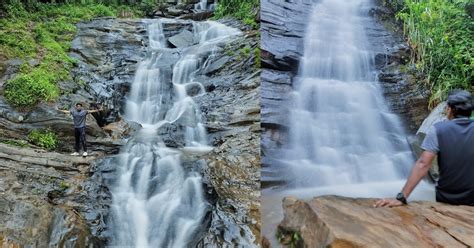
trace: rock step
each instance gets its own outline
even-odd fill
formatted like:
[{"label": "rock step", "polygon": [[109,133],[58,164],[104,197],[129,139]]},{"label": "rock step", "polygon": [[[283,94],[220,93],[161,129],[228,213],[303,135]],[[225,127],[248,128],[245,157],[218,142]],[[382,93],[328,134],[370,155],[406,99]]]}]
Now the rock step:
[{"label": "rock step", "polygon": [[97,156],[79,157],[67,155],[62,154],[53,152],[47,152],[37,149],[26,148],[22,148],[0,143],[0,158],[36,165],[51,167],[62,170],[69,171],[78,171],[77,166],[82,165],[90,165],[92,161],[97,158]]}]

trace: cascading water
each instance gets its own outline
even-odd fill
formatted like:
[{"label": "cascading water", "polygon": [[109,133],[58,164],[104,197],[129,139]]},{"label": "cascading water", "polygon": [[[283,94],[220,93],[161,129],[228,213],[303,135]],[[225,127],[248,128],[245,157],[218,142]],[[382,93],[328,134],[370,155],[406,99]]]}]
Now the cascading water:
[{"label": "cascading water", "polygon": [[198,11],[213,10],[214,10],[217,4],[217,1],[213,1],[210,5],[208,0],[200,0],[198,4],[197,2],[194,6],[194,9]]},{"label": "cascading water", "polygon": [[[182,165],[182,155],[197,155],[208,152],[212,149],[206,143],[206,133],[199,109],[188,92],[188,88],[197,87],[199,94],[204,93],[204,87],[194,78],[206,64],[206,59],[211,56],[218,43],[228,41],[232,36],[240,34],[238,30],[215,22],[192,23],[196,44],[184,49],[168,48],[163,28],[164,23],[176,21],[164,19],[149,21],[148,29],[149,41],[149,56],[139,64],[126,106],[126,119],[139,123],[144,127],[132,137],[116,159],[111,161],[118,165],[118,179],[112,191],[113,201],[112,206],[111,227],[113,234],[111,245],[137,247],[187,247],[191,245],[202,223],[207,206],[203,195],[201,177],[197,172],[185,170]],[[184,147],[178,148],[167,147],[159,135],[160,129],[170,125],[176,125],[184,138]]]},{"label": "cascading water", "polygon": [[[371,5],[370,0],[324,0],[316,4],[312,12],[305,37],[304,55],[301,59],[298,77],[293,80],[294,86],[288,146],[282,149],[276,163],[262,173],[262,180],[284,182],[283,186],[264,189],[263,194],[264,215],[263,221],[269,231],[276,224],[274,219],[281,220],[281,208],[276,209],[282,197],[290,195],[305,198],[321,195],[332,194],[354,197],[393,197],[400,191],[414,161],[413,156],[406,141],[404,130],[398,117],[389,111],[376,78],[374,63],[374,56],[365,33],[365,29],[370,17],[361,11]],[[434,199],[434,189],[426,183],[421,183],[410,199]]]}]

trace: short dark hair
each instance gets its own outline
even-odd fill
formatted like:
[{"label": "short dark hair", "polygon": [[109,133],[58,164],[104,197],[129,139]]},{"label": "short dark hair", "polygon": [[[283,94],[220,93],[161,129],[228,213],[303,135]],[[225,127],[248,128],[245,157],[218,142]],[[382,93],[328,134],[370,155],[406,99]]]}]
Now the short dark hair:
[{"label": "short dark hair", "polygon": [[82,107],[83,106],[82,103],[75,103],[77,104],[74,106],[78,107],[76,106],[81,106]]},{"label": "short dark hair", "polygon": [[448,97],[447,104],[452,110],[455,117],[470,117],[472,113],[472,109],[473,105],[472,101],[472,97],[471,93],[465,90],[464,90],[457,89],[450,92]]}]

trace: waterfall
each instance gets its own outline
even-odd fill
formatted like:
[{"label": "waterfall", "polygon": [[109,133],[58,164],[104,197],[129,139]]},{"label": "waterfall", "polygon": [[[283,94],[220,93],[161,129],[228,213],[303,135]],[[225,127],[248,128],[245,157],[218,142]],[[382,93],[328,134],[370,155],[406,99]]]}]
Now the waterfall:
[{"label": "waterfall", "polygon": [[217,6],[217,2],[216,0],[209,4],[209,1],[207,0],[201,0],[193,6],[196,11],[214,10],[215,10],[216,6]]},{"label": "waterfall", "polygon": [[[228,41],[231,37],[239,34],[239,30],[214,22],[192,23],[196,44],[182,49],[168,47],[162,25],[177,21],[162,19],[160,20],[149,20],[148,30],[149,42],[149,55],[139,64],[126,104],[125,119],[142,124],[143,128],[135,134],[121,150],[117,158],[111,161],[118,169],[118,177],[112,191],[111,227],[113,235],[111,245],[135,247],[188,247],[199,232],[207,207],[203,193],[201,176],[197,172],[183,168],[183,155],[202,154],[213,149],[207,145],[207,134],[199,108],[188,91],[188,87],[195,87],[199,89],[197,94],[205,94],[204,87],[195,79],[205,65],[206,59],[212,55],[219,43]],[[159,135],[161,129],[174,124],[184,139],[184,148],[167,147]]]},{"label": "waterfall", "polygon": [[[285,181],[285,195],[290,194],[302,196],[311,196],[329,194],[335,194],[356,197],[380,197],[393,196],[400,191],[414,161],[406,139],[406,134],[399,118],[389,110],[377,81],[374,64],[374,55],[365,33],[365,27],[370,17],[362,11],[370,5],[370,0],[325,0],[315,5],[311,14],[304,40],[304,54],[301,59],[298,75],[294,80],[294,91],[292,95],[292,109],[290,114],[289,145],[281,151],[282,155],[272,169],[279,172],[279,179]],[[422,198],[428,199],[432,197],[431,187],[426,185],[425,189],[431,193],[418,195]]]}]

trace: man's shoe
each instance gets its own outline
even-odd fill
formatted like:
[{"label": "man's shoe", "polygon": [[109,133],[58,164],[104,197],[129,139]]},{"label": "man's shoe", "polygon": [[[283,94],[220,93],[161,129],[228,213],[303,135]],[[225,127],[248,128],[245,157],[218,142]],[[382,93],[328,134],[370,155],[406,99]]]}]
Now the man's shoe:
[{"label": "man's shoe", "polygon": [[74,153],[69,154],[72,156],[79,156],[79,153],[78,152],[74,152]]},{"label": "man's shoe", "polygon": [[85,152],[81,155],[84,157],[85,157],[89,154],[86,152]]}]

